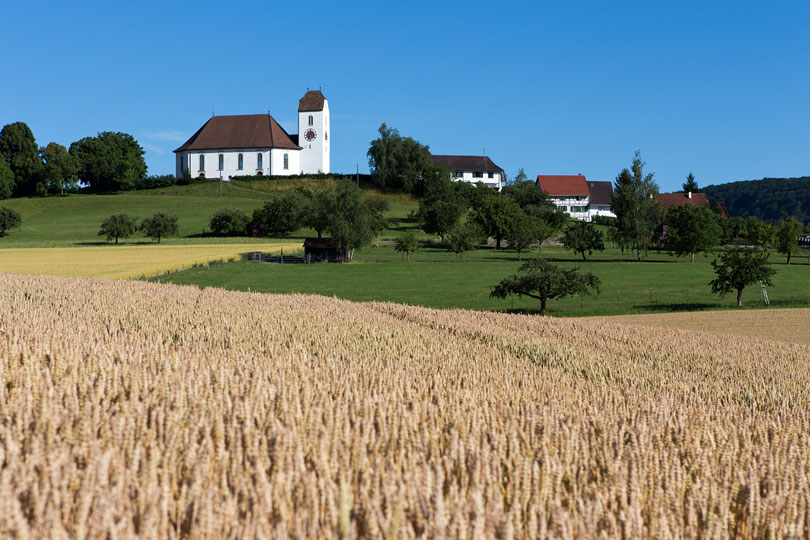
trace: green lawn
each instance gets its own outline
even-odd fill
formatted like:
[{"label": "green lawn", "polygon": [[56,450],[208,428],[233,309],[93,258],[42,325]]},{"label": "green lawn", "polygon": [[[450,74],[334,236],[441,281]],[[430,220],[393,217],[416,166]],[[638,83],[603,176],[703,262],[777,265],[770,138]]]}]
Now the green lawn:
[{"label": "green lawn", "polygon": [[[249,214],[267,200],[295,187],[295,181],[289,181],[276,185],[270,181],[222,183],[217,182],[102,195],[92,194],[71,194],[66,196],[19,198],[4,200],[0,204],[18,211],[22,218],[22,226],[0,239],[0,248],[84,246],[107,242],[97,234],[101,221],[113,213],[125,212],[141,219],[160,211],[177,215],[180,229],[178,238],[165,238],[160,242],[170,244],[255,243],[257,239],[245,238],[224,238],[202,237],[214,212],[221,208],[238,208]],[[407,195],[381,193],[374,190],[366,190],[366,195],[386,198],[391,206],[388,216],[396,221],[418,206],[417,202]],[[322,181],[310,181],[309,188],[328,188],[335,183],[327,179]],[[122,242],[126,244],[153,243],[139,234]],[[295,235],[300,238],[314,235],[314,231],[302,230]],[[392,224],[391,237],[401,233],[396,230],[397,224]]]},{"label": "green lawn", "polygon": [[[402,262],[400,256],[388,246],[358,251],[352,264],[285,265],[245,262],[230,263],[213,267],[209,270],[195,269],[162,277],[163,282],[277,293],[293,292],[331,296],[357,301],[390,301],[439,308],[458,308],[534,312],[540,303],[530,298],[489,299],[491,287],[520,266],[513,252],[483,249],[467,254],[463,262],[456,261],[455,256],[439,248],[422,249],[410,262]],[[549,302],[549,313],[558,316],[585,316],[734,308],[735,300],[731,295],[723,299],[711,294],[708,283],[714,276],[709,257],[700,255],[694,263],[653,252],[643,263],[634,262],[632,254],[623,255],[617,250],[608,250],[585,262],[561,248],[544,248],[542,255],[567,266],[578,266],[597,275],[602,280],[601,294],[595,297],[577,297]],[[772,254],[777,271],[773,287],[767,288],[772,307],[804,307],[810,304],[810,267],[805,256],[799,263],[785,265],[783,256]],[[746,308],[762,307],[758,287],[744,290],[743,301]]]}]

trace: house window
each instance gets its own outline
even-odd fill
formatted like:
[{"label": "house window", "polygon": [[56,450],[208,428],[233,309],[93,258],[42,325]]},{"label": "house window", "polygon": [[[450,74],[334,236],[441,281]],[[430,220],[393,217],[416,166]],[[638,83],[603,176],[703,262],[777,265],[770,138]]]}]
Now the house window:
[{"label": "house window", "polygon": [[285,153],[283,157],[283,167],[286,171],[289,167],[289,157],[287,153]]},{"label": "house window", "polygon": [[488,178],[491,179],[494,177],[493,172],[489,172],[488,174]]},{"label": "house window", "polygon": [[483,178],[483,172],[479,171],[475,171],[474,173],[473,171],[473,178]]},{"label": "house window", "polygon": [[219,154],[218,161],[218,170],[220,171],[224,170],[224,156],[223,154]]},{"label": "house window", "polygon": [[260,153],[258,153],[257,156],[257,169],[262,169],[263,167],[263,155]]},{"label": "house window", "polygon": [[205,157],[202,153],[199,157],[199,170],[201,171],[205,171]]},{"label": "house window", "polygon": [[243,168],[243,154],[239,153],[241,154],[238,154],[238,170],[242,170]]},{"label": "house window", "polygon": [[308,124],[309,126],[313,126],[314,122],[313,116],[311,115],[309,115],[308,118]]}]

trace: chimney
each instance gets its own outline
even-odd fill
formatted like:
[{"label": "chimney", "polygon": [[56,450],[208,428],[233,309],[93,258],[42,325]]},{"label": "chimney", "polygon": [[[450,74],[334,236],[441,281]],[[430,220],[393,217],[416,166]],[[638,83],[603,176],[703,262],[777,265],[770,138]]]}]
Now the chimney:
[{"label": "chimney", "polygon": [[692,193],[690,190],[687,194],[688,199],[692,199]]}]

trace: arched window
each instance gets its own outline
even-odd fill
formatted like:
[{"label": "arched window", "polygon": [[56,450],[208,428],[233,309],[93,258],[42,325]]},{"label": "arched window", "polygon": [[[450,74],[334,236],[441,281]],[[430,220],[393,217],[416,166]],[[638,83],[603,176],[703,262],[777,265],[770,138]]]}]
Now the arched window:
[{"label": "arched window", "polygon": [[309,126],[313,126],[314,120],[312,115],[309,115],[308,120],[308,124]]},{"label": "arched window", "polygon": [[200,171],[204,171],[205,169],[205,158],[204,154],[201,154],[199,157],[199,169]]},{"label": "arched window", "polygon": [[262,169],[263,167],[263,155],[262,153],[258,153],[257,156],[257,169]]},{"label": "arched window", "polygon": [[289,156],[286,152],[283,157],[283,167],[286,171],[289,167]]},{"label": "arched window", "polygon": [[223,154],[219,154],[218,161],[218,170],[222,171],[223,169],[224,171],[224,156]]},{"label": "arched window", "polygon": [[238,155],[238,169],[241,170],[243,169],[243,154],[241,153],[239,154]]}]

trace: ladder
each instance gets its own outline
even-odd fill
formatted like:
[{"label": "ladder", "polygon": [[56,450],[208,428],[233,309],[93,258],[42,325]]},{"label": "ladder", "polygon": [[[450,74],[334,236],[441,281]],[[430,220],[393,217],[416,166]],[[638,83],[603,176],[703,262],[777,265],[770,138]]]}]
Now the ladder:
[{"label": "ladder", "polygon": [[765,305],[768,306],[770,305],[768,295],[765,287],[762,281],[759,281],[761,296],[763,300]]}]

